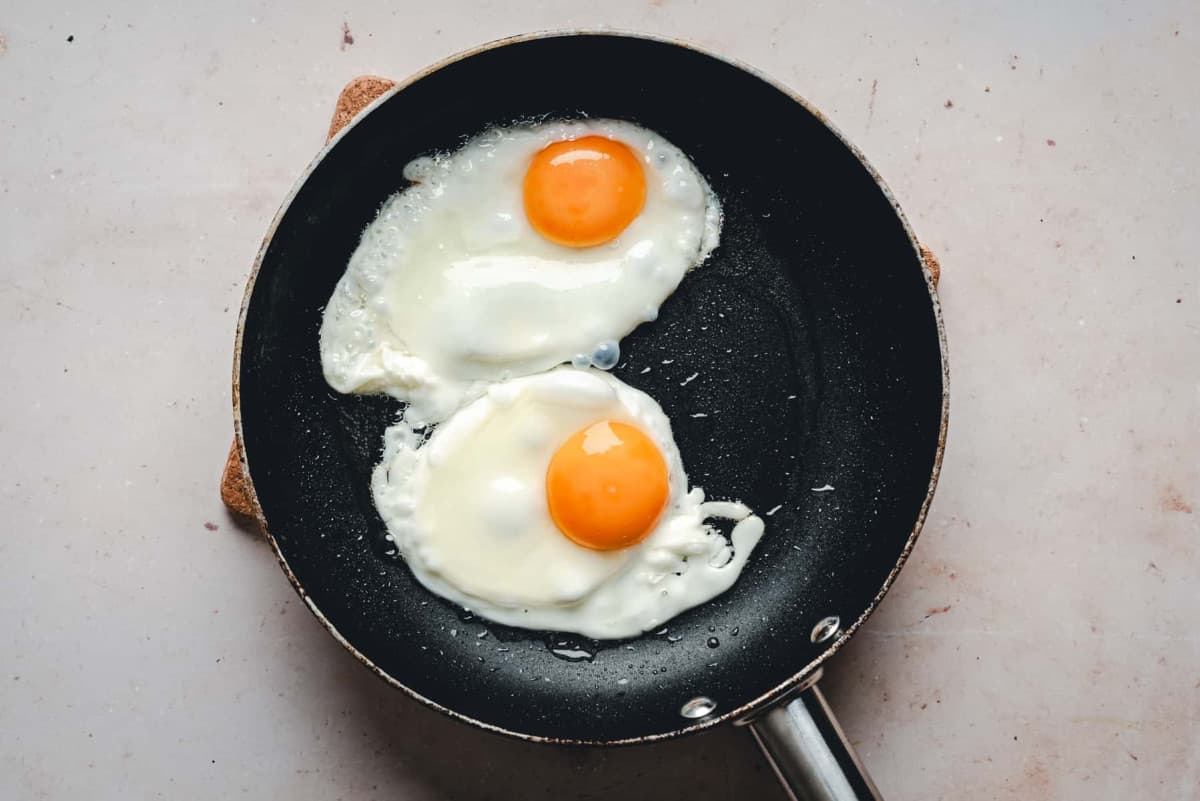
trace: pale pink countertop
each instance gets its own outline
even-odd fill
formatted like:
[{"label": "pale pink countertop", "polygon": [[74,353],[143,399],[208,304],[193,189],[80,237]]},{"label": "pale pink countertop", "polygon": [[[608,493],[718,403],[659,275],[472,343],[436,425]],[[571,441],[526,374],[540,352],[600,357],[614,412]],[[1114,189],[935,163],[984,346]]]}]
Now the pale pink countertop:
[{"label": "pale pink countertop", "polygon": [[826,690],[888,799],[1183,799],[1200,797],[1200,514],[1200,147],[1200,7],[1193,3],[1000,3],[596,2],[110,3],[10,3],[0,14],[0,325],[5,392],[0,393],[0,519],[0,798],[570,799],[782,799],[747,732],[731,728],[663,745],[607,751],[557,750],[485,736],[418,706],[369,675],[325,633],[298,601],[265,544],[226,517],[215,488],[230,436],[229,378],[234,325],[248,266],[280,201],[322,143],[336,92],[362,72],[402,77],[463,48],[530,29],[604,25],[683,37],[759,67],[811,100],[871,158],[943,265],[941,293],[951,351],[951,430],[941,483],[918,549],[882,608],[829,669]]}]

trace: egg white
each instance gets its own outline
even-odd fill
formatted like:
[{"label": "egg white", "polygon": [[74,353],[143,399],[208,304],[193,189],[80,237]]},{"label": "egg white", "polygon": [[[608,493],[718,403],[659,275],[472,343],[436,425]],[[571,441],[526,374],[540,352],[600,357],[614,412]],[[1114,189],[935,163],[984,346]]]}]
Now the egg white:
[{"label": "egg white", "polygon": [[[561,368],[495,385],[425,437],[402,421],[386,432],[384,458],[373,474],[373,498],[391,536],[417,579],[430,590],[496,622],[525,628],[571,632],[602,640],[636,636],[729,589],[765,530],[763,521],[740,502],[705,502],[701,488],[687,489],[687,478],[665,414],[652,398],[601,371]],[[596,551],[576,545],[558,530],[548,512],[545,485],[546,469],[554,452],[571,434],[601,419],[639,426],[658,445],[669,467],[669,502],[651,535],[635,546],[619,551]],[[737,521],[729,540],[704,522],[713,516]]]},{"label": "egg white", "polygon": [[[656,133],[626,122],[603,119],[544,123],[493,129],[470,140],[458,152],[414,159],[403,171],[413,185],[389,199],[366,230],[325,310],[319,343],[326,382],[340,392],[387,393],[409,403],[408,418],[412,423],[440,421],[488,382],[542,371],[625,336],[639,324],[656,318],[659,306],[691,267],[703,261],[719,241],[720,205],[706,181],[681,151]],[[525,218],[522,189],[524,174],[533,156],[548,144],[590,135],[610,137],[627,144],[643,163],[648,190],[642,212],[613,242],[576,250],[541,238]]]}]

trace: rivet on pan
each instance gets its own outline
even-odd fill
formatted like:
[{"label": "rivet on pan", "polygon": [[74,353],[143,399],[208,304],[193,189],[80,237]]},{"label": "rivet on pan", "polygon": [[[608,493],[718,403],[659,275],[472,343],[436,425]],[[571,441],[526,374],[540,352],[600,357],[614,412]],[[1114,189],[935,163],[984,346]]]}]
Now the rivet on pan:
[{"label": "rivet on pan", "polygon": [[837,616],[831,616],[823,619],[815,625],[809,637],[813,643],[819,643],[827,641],[833,638],[840,631],[840,618]]},{"label": "rivet on pan", "polygon": [[697,696],[684,704],[680,709],[680,713],[683,717],[691,719],[697,719],[705,717],[711,714],[715,711],[717,704],[711,699],[704,696]]}]

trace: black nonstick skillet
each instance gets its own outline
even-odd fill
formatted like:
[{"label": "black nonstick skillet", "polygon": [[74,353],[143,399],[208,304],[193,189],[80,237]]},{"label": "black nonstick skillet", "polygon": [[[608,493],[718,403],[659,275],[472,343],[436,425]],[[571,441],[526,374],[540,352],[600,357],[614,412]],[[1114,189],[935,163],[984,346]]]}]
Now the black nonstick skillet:
[{"label": "black nonstick skillet", "polygon": [[[890,193],[859,153],[804,101],[747,69],[681,44],[629,35],[574,33],[527,36],[498,42],[450,60],[389,92],[331,143],[303,178],[275,221],[256,265],[239,326],[234,377],[236,428],[259,519],[290,579],[322,624],[363,663],[395,687],[465,723],[528,740],[599,745],[649,742],[728,722],[749,723],[785,783],[801,799],[875,798],[814,684],[822,665],[877,606],[913,546],[936,484],[948,417],[944,338],[935,291],[913,235]],[[405,185],[401,167],[417,155],[458,147],[465,137],[506,121],[585,116],[627,119],[661,133],[687,153],[712,184],[725,209],[720,247],[663,304],[658,318],[625,337],[616,377],[654,397],[668,413],[690,480],[716,498],[740,499],[765,516],[767,531],[738,582],[727,593],[670,621],[666,629],[618,643],[497,626],[425,591],[389,548],[369,494],[369,473],[381,456],[381,436],[400,408],[389,398],[338,395],[322,379],[317,344],[322,311],[362,232],[385,199]]]}]

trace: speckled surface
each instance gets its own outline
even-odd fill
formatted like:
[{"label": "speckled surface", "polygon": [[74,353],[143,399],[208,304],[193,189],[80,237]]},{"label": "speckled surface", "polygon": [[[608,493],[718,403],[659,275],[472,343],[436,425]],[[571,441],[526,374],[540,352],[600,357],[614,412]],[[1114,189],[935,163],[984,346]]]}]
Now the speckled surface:
[{"label": "speckled surface", "polygon": [[1200,780],[1200,643],[1192,627],[1200,612],[1200,353],[1198,85],[1180,78],[1200,73],[1200,11],[1192,4],[878,4],[753,3],[725,8],[621,1],[608,4],[372,3],[352,7],[213,4],[177,9],[115,1],[99,9],[36,3],[0,10],[0,240],[0,322],[8,390],[0,396],[1,510],[7,524],[0,551],[0,798],[248,797],[471,799],[514,797],[782,798],[746,732],[729,729],[648,748],[568,752],[501,740],[454,724],[387,689],[338,647],[300,605],[264,544],[225,515],[215,487],[230,435],[228,385],[233,326],[247,266],[279,201],[322,142],[335,94],[354,74],[406,75],[460,49],[526,29],[604,24],[684,37],[760,67],[809,98],[870,156],[943,266],[941,291],[951,348],[952,426],[941,485],[922,539],[893,592],[858,638],[831,664],[824,686],[887,798],[1195,798]]}]

